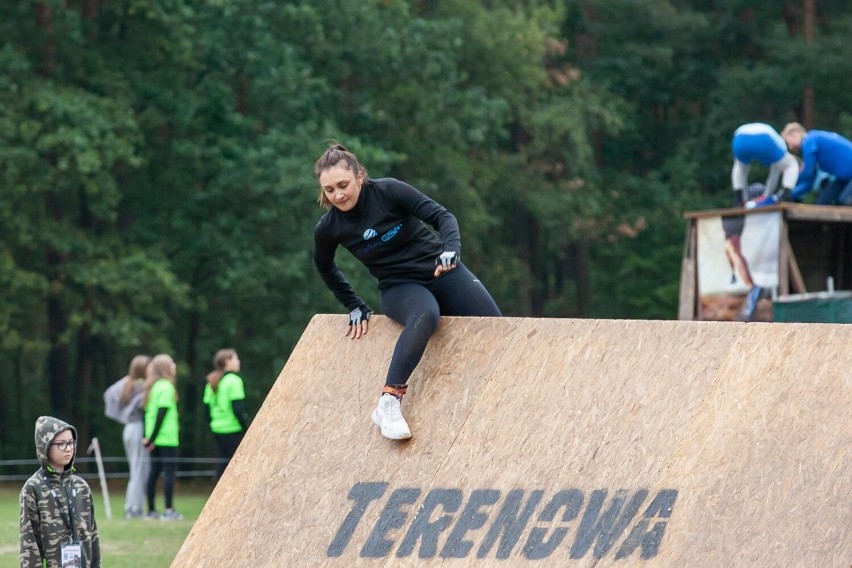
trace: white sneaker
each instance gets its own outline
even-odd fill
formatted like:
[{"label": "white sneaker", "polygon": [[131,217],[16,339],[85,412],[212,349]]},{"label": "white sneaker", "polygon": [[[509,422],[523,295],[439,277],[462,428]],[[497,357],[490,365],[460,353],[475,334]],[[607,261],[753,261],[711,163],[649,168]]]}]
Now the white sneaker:
[{"label": "white sneaker", "polygon": [[401,412],[400,400],[388,393],[384,393],[380,397],[377,407],[372,411],[372,419],[376,425],[380,427],[382,435],[387,438],[397,440],[410,438],[411,434],[410,430]]},{"label": "white sneaker", "polygon": [[167,510],[160,516],[160,520],[164,521],[183,520],[183,515],[176,511],[172,509],[171,510]]}]

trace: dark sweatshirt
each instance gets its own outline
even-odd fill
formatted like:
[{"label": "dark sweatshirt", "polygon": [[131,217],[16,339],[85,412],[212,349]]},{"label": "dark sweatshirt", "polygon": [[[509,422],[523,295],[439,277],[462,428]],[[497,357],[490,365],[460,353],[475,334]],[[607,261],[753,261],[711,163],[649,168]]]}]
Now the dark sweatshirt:
[{"label": "dark sweatshirt", "polygon": [[[348,311],[365,307],[334,261],[336,250],[340,244],[362,262],[377,280],[380,290],[399,283],[415,283],[424,284],[433,281],[437,258],[445,251],[461,252],[459,229],[456,219],[448,210],[407,183],[391,178],[369,179],[361,189],[357,204],[352,210],[344,212],[333,207],[320,219],[315,228],[313,258],[315,266],[327,286]],[[436,234],[429,227],[433,227],[440,234]]]}]

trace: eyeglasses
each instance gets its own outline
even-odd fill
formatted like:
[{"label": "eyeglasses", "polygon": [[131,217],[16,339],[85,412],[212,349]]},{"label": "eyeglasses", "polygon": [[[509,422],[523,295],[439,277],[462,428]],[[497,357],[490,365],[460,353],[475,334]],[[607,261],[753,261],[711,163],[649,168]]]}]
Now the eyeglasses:
[{"label": "eyeglasses", "polygon": [[60,451],[64,451],[70,448],[72,449],[76,448],[77,444],[77,440],[72,440],[68,441],[63,441],[55,442],[51,444],[57,446]]}]

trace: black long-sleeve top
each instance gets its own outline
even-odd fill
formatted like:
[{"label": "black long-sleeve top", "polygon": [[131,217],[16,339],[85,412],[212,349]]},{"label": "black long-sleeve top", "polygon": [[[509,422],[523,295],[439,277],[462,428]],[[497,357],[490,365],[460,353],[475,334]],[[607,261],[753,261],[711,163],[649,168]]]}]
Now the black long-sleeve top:
[{"label": "black long-sleeve top", "polygon": [[[391,178],[370,179],[362,186],[356,206],[352,210],[344,212],[333,207],[320,219],[315,228],[313,258],[315,266],[327,286],[348,311],[367,306],[355,292],[334,261],[337,246],[343,246],[362,262],[377,280],[380,289],[401,283],[427,283],[433,280],[437,257],[444,251],[461,253],[460,234],[456,218],[445,208],[407,183]],[[427,224],[439,232],[432,232]]]}]

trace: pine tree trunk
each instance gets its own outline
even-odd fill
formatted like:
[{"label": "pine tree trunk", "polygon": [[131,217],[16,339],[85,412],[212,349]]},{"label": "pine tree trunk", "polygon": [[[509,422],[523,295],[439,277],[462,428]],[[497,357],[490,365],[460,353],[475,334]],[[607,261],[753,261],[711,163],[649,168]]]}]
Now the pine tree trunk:
[{"label": "pine tree trunk", "polygon": [[[815,123],[815,99],[813,86],[809,84],[804,89],[802,103],[802,120],[805,128],[810,129],[814,127]],[[813,44],[815,13],[815,0],[803,0],[803,33],[806,41],[809,46]]]}]

